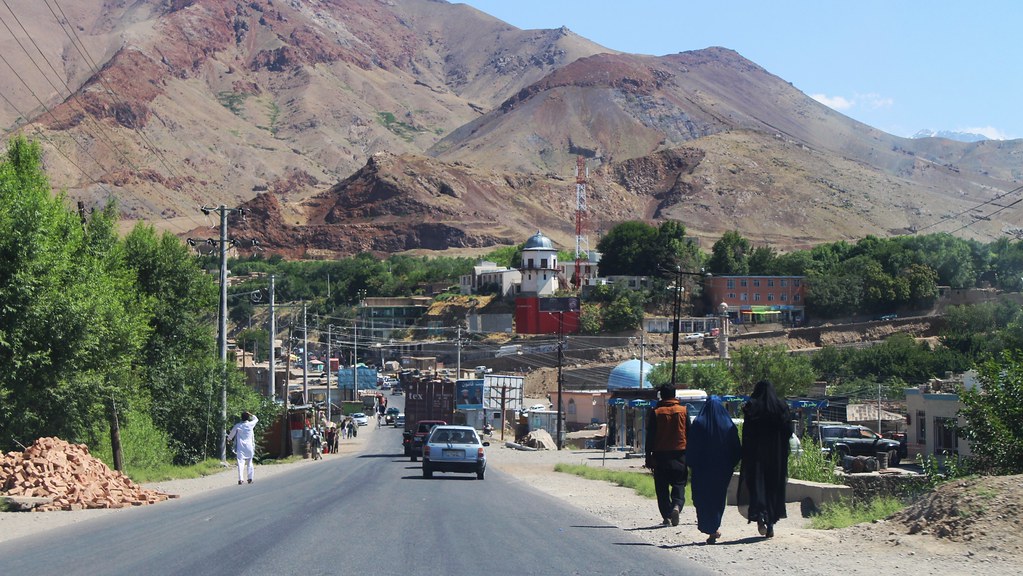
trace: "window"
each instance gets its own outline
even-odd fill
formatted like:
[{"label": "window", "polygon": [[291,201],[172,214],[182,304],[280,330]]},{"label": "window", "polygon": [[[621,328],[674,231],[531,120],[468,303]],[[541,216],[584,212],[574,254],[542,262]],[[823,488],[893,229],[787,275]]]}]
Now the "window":
[{"label": "window", "polygon": [[916,415],[918,428],[917,431],[917,443],[922,445],[926,445],[926,413],[923,411],[917,411]]},{"label": "window", "polygon": [[731,290],[735,288],[735,280],[733,279],[728,279],[726,284],[726,288]]},{"label": "window", "polygon": [[757,293],[754,293],[754,297],[753,300],[757,302],[759,302],[761,299],[761,295],[758,291]]},{"label": "window", "polygon": [[733,300],[736,298],[736,294],[733,292],[729,293],[728,293],[727,297],[729,300]]},{"label": "window", "polygon": [[545,258],[540,260],[540,268],[547,268],[547,259]]},{"label": "window", "polygon": [[760,279],[754,279],[753,282],[753,286],[756,287],[760,287]]},{"label": "window", "polygon": [[530,269],[534,268],[534,260],[531,258],[530,257],[527,261],[527,268]]},{"label": "window", "polygon": [[782,287],[786,287],[788,282],[787,281],[786,279],[781,279],[780,282],[780,286]]},{"label": "window", "polygon": [[775,283],[774,279],[772,278],[773,279],[768,279],[767,282],[768,287],[774,287]]},{"label": "window", "polygon": [[774,293],[768,293],[767,296],[767,301],[774,301]]},{"label": "window", "polygon": [[952,454],[957,454],[957,436],[955,427],[957,423],[956,418],[952,417],[934,417],[934,423],[935,443],[934,450],[936,454],[946,452]]},{"label": "window", "polygon": [[798,293],[793,295],[793,302],[799,302],[800,300],[801,299],[799,294]]},{"label": "window", "polygon": [[785,293],[781,293],[779,296],[780,301],[784,302],[787,301],[787,294]]},{"label": "window", "polygon": [[793,285],[794,287],[798,287],[802,284],[801,283],[799,279],[794,279],[793,281]]},{"label": "window", "polygon": [[575,415],[577,411],[577,407],[574,399],[570,398],[567,405],[566,411],[568,415]]},{"label": "window", "polygon": [[746,278],[742,278],[740,281],[740,286],[743,287],[747,287],[748,283],[748,281]]},{"label": "window", "polygon": [[740,300],[743,301],[747,301],[748,299],[748,293],[744,293],[746,292],[740,294]]}]

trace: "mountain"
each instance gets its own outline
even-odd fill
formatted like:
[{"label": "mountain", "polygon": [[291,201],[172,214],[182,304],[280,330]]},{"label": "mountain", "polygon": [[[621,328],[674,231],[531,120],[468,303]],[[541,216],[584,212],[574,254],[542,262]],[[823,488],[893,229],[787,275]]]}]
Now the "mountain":
[{"label": "mountain", "polygon": [[989,139],[982,134],[954,131],[942,130],[937,132],[927,129],[922,129],[911,137],[915,139],[924,138],[941,138],[963,142],[977,142]]},{"label": "mountain", "polygon": [[294,257],[337,257],[361,251],[464,250],[520,242],[540,228],[563,247],[575,245],[576,158],[583,157],[587,168],[585,230],[594,245],[602,232],[624,219],[679,219],[693,236],[706,243],[735,228],[756,243],[787,249],[862,236],[946,231],[987,241],[1018,225],[1018,212],[997,209],[999,194],[1017,188],[1022,141],[959,142],[943,138],[901,139],[859,123],[823,106],[735,51],[717,47],[657,57],[615,53],[567,30],[520,30],[465,5],[432,0],[286,0],[65,0],[56,19],[46,3],[19,4],[13,11],[30,36],[40,38],[38,54],[11,39],[0,43],[25,85],[10,83],[2,91],[14,106],[0,110],[0,122],[44,140],[47,168],[55,186],[66,188],[70,199],[92,205],[116,198],[127,220],[144,219],[188,237],[212,234],[197,207],[218,204],[251,208],[249,217],[229,223],[233,237],[260,240],[268,250]]}]

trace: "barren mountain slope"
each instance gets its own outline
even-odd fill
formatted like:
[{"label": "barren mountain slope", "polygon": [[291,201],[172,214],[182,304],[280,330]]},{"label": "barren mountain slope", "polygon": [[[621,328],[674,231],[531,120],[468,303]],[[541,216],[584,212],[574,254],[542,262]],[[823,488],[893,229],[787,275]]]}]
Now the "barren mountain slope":
[{"label": "barren mountain slope", "polygon": [[[114,195],[129,217],[179,219],[189,228],[198,204],[236,203],[272,189],[291,199],[301,199],[348,176],[377,151],[418,152],[515,91],[575,58],[607,50],[566,30],[522,31],[464,5],[425,0],[389,3],[366,0],[274,1],[190,0],[134,2],[129,6],[92,0],[69,0],[62,18],[68,35],[50,33],[43,52],[62,78],[50,88],[39,79],[32,91],[52,103],[44,115],[27,89],[19,100],[36,123],[31,130],[56,146],[47,148],[47,164],[55,186],[68,188],[72,198],[97,204]],[[20,13],[38,29],[59,30],[55,16],[38,6]],[[9,52],[20,57],[19,69],[32,70],[30,55],[11,43]],[[88,58],[76,55],[69,33],[75,32],[88,47]]]}]

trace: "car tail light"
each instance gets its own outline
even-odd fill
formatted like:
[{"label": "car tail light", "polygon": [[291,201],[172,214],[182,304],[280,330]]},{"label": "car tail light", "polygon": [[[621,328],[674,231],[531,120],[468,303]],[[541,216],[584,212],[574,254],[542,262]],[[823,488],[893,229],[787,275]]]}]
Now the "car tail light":
[{"label": "car tail light", "polygon": [[484,457],[484,448],[480,447],[477,452],[477,460],[482,460]]}]

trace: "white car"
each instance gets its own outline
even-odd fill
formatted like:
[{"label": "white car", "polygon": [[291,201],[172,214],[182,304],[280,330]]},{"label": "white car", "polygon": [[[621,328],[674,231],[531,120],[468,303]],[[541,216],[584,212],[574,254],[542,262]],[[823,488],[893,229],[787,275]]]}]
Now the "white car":
[{"label": "white car", "polygon": [[704,334],[697,332],[685,334],[683,338],[683,342],[690,343],[698,342],[704,340]]},{"label": "white car", "polygon": [[369,420],[368,416],[364,413],[359,412],[357,413],[353,413],[351,416],[356,424],[360,426],[366,426],[369,424]]}]

